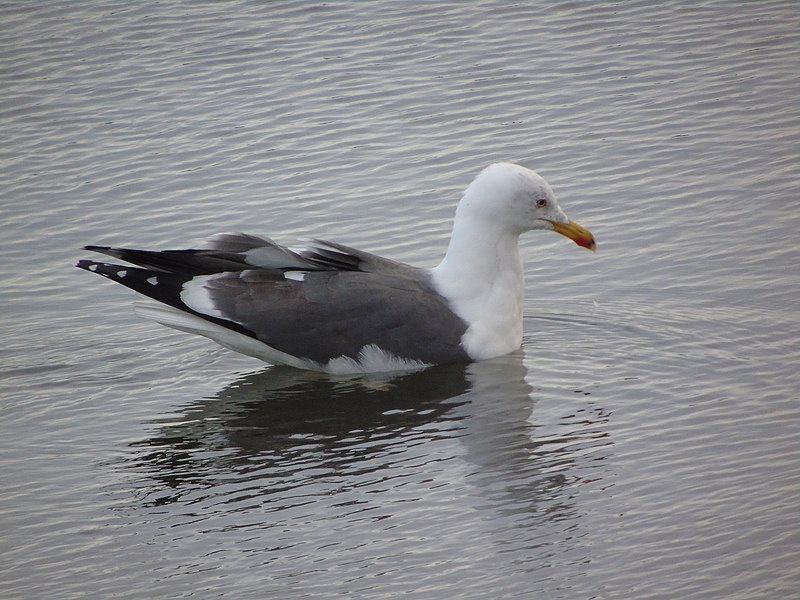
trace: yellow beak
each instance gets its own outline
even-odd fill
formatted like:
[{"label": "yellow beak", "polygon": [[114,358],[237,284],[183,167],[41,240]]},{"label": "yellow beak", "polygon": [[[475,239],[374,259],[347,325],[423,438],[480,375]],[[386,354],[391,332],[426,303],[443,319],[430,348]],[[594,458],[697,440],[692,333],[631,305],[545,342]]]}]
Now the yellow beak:
[{"label": "yellow beak", "polygon": [[596,248],[594,237],[588,230],[570,219],[567,224],[551,221],[554,231],[567,237],[574,241],[578,245],[584,247],[594,252]]}]

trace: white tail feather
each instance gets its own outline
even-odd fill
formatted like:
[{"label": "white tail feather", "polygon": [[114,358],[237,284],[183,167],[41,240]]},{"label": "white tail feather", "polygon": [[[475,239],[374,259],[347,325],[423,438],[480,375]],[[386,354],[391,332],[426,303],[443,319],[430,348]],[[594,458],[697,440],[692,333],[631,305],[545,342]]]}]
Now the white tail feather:
[{"label": "white tail feather", "polygon": [[167,305],[141,301],[135,303],[136,313],[143,317],[184,332],[201,335],[210,339],[226,348],[272,364],[284,364],[298,368],[319,370],[319,365],[313,362],[292,356],[273,348],[254,338],[227,328],[223,326]]}]

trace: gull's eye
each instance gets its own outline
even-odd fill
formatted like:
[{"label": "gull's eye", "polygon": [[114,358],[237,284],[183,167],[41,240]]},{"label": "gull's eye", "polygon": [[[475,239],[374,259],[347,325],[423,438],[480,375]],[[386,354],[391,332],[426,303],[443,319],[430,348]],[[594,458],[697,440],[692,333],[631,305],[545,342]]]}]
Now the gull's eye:
[{"label": "gull's eye", "polygon": [[535,201],[536,208],[541,209],[547,206],[547,199],[541,198]]}]

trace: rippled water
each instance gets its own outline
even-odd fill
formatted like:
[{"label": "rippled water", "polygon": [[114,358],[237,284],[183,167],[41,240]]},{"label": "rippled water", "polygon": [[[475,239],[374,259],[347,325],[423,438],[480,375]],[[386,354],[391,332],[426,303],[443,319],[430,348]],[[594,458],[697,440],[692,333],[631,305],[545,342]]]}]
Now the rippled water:
[{"label": "rippled water", "polygon": [[[1,597],[6,598],[298,597],[541,598],[791,598],[800,585],[800,315],[798,311],[800,210],[800,7],[789,0],[756,2],[498,3],[6,3],[0,7],[0,171],[2,347],[0,351]],[[71,268],[86,243],[180,248],[218,231],[245,230],[286,241],[321,236],[429,267],[442,255],[458,194],[483,166],[498,159],[519,161],[548,177],[567,212],[597,235],[596,256],[544,232],[524,238],[527,288],[524,348],[517,354],[468,367],[441,367],[402,377],[335,378],[264,365],[136,318],[128,291]]]}]

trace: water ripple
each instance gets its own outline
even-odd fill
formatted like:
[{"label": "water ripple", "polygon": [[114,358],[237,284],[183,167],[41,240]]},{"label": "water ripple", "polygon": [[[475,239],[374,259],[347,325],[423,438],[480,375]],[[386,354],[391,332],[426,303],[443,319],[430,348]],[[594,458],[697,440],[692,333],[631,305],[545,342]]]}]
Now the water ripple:
[{"label": "water ripple", "polygon": [[[8,3],[0,7],[3,146],[0,151],[2,349],[0,379],[4,495],[0,501],[5,546],[0,592],[4,598],[114,596],[442,597],[659,598],[791,597],[797,587],[798,393],[797,244],[800,213],[792,209],[800,173],[797,85],[800,10],[785,0],[754,3],[520,3],[478,2],[322,4],[238,2],[218,4]],[[570,215],[596,233],[599,252],[592,256],[557,236],[533,234],[522,239],[527,279],[523,351],[488,364],[426,372],[394,380],[328,378],[259,366],[198,340],[136,320],[127,295],[70,268],[85,243],[186,246],[220,230],[247,230],[283,241],[323,236],[427,266],[443,253],[455,202],[475,172],[497,159],[517,160],[545,174]]]}]

